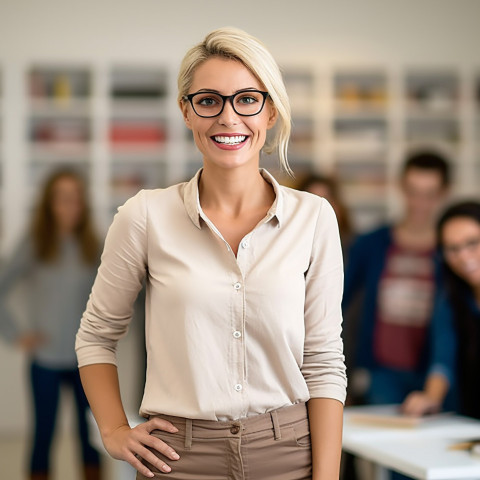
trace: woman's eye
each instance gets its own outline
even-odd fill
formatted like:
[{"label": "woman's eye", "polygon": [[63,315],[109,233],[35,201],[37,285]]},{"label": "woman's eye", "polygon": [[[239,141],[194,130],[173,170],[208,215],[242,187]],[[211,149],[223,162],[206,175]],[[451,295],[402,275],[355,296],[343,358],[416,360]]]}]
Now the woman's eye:
[{"label": "woman's eye", "polygon": [[218,102],[215,98],[211,97],[203,97],[197,100],[199,105],[208,107],[209,106],[213,106],[217,104]]},{"label": "woman's eye", "polygon": [[252,104],[257,102],[258,101],[255,97],[251,96],[243,96],[238,99],[238,102],[244,104]]}]

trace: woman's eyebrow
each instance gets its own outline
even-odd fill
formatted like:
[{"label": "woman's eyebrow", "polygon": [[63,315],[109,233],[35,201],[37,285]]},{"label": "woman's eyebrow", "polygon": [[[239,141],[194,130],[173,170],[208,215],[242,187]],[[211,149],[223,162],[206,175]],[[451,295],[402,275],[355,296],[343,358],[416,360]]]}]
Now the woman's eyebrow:
[{"label": "woman's eyebrow", "polygon": [[[198,90],[194,93],[208,92],[217,93],[217,94],[221,94],[221,92],[215,89],[209,88],[203,88]],[[254,87],[244,87],[246,88],[242,88],[235,91],[234,94],[241,92],[247,91],[258,90],[258,88]]]}]

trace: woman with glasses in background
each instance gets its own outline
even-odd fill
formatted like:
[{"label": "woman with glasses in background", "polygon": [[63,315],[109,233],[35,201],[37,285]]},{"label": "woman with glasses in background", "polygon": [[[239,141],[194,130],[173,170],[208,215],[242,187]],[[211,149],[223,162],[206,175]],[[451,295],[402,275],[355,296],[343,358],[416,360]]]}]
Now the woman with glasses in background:
[{"label": "woman with glasses in background", "polygon": [[[204,41],[188,51],[180,67],[178,101],[185,122],[203,156],[203,167],[191,181],[165,189],[142,191],[120,208],[109,231],[99,272],[77,336],[77,352],[83,384],[109,454],[127,461],[138,470],[137,480],[167,474],[173,479],[221,479],[330,480],[339,476],[343,405],[346,383],[341,336],[342,257],[337,223],[331,205],[319,197],[280,186],[269,173],[259,167],[261,152],[277,151],[285,171],[290,171],[286,156],[290,127],[290,107],[280,71],[272,56],[259,41],[239,29],[223,28],[209,34]],[[134,300],[145,277],[147,284],[146,315],[147,372],[145,390],[140,412],[148,421],[132,429],[129,425],[119,395],[115,353],[117,341],[127,330]],[[276,134],[267,141],[267,134],[277,122]]]},{"label": "woman with glasses in background", "polygon": [[[30,378],[33,398],[34,418],[29,474],[30,480],[47,480],[52,478],[51,451],[59,405],[61,387],[66,386],[72,390],[75,401],[83,464],[82,480],[100,480],[99,455],[90,443],[86,416],[88,405],[81,383],[76,362],[74,344],[79,321],[93,283],[99,259],[99,243],[94,230],[86,196],[86,187],[80,175],[71,169],[61,169],[52,173],[46,182],[34,215],[30,235],[19,246],[0,271],[0,331],[4,337],[26,351],[30,358]],[[14,311],[10,309],[8,300],[15,287],[22,282],[26,283],[28,293],[26,297],[28,326],[22,330]]]},{"label": "woman with glasses in background", "polygon": [[412,415],[419,415],[439,411],[447,392],[452,385],[458,389],[459,410],[461,414],[480,419],[480,383],[478,379],[480,368],[480,202],[473,201],[459,203],[448,208],[439,220],[437,231],[438,242],[441,250],[445,288],[438,296],[434,314],[433,327],[439,332],[435,336],[434,354],[439,366],[436,372],[428,377],[423,391],[412,393],[406,400],[403,406],[405,412]]}]

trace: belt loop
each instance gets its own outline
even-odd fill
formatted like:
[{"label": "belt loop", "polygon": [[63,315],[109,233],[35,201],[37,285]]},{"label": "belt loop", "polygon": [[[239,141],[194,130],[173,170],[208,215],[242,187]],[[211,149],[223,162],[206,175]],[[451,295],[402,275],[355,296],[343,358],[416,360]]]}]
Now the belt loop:
[{"label": "belt loop", "polygon": [[274,440],[280,440],[281,438],[281,431],[279,423],[277,411],[275,410],[274,410],[270,412],[272,422],[274,431]]},{"label": "belt loop", "polygon": [[192,444],[193,428],[192,423],[192,419],[186,417],[185,422],[186,431],[185,434],[185,449],[190,451]]}]

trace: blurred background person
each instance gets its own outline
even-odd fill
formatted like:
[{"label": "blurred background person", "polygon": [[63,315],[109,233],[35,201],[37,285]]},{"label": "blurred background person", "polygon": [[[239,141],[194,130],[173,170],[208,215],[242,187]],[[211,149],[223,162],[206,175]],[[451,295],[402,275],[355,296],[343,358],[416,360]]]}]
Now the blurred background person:
[{"label": "blurred background person", "polygon": [[[50,454],[59,404],[60,386],[67,385],[74,393],[85,480],[96,480],[100,478],[99,455],[89,442],[86,416],[87,404],[78,373],[74,348],[75,336],[95,275],[99,259],[99,243],[93,227],[86,196],[86,187],[81,177],[71,169],[54,172],[46,182],[34,215],[30,233],[19,245],[0,272],[0,331],[6,339],[19,345],[28,353],[30,361],[30,376],[35,420],[32,435],[29,469],[29,478],[33,480],[46,480],[51,478]],[[8,307],[8,296],[13,289],[20,281],[25,281],[28,288],[28,328],[24,332],[14,312]]]},{"label": "blurred background person", "polygon": [[[347,351],[347,365],[351,368],[349,397],[354,397],[349,403],[365,402],[369,404],[400,404],[413,391],[419,390],[423,385],[428,371],[436,367],[430,366],[430,325],[436,281],[435,252],[435,219],[448,194],[450,182],[450,164],[439,154],[424,151],[410,156],[403,165],[400,180],[400,191],[404,207],[403,217],[395,223],[382,226],[357,238],[350,249],[345,273],[344,308],[346,344],[354,340]],[[407,478],[392,471],[391,478]],[[358,318],[352,319],[352,307]],[[363,294],[359,302],[358,293]]]},{"label": "blurred background person", "polygon": [[[404,215],[399,221],[359,236],[350,249],[345,277],[345,288],[343,306],[346,311],[358,292],[364,290],[353,361],[354,368],[368,369],[370,379],[365,399],[372,404],[384,404],[401,403],[410,392],[422,387],[428,367],[429,329],[435,286],[435,222],[438,212],[446,198],[450,181],[449,165],[444,158],[434,153],[425,152],[412,155],[404,164],[400,180],[400,190],[404,205]],[[349,327],[346,323],[346,336]]]},{"label": "blurred background person", "polygon": [[439,332],[435,336],[436,341],[433,347],[438,364],[438,368],[428,378],[422,391],[412,393],[405,401],[402,409],[408,414],[419,415],[439,411],[449,388],[454,385],[457,391],[459,403],[459,412],[464,415],[480,419],[480,384],[477,379],[480,368],[480,202],[476,201],[458,203],[448,208],[441,217],[438,224],[437,235],[441,256],[442,274],[445,288],[438,293],[432,327]]},{"label": "blurred background person", "polygon": [[297,187],[300,190],[306,191],[324,198],[331,204],[335,212],[338,222],[343,252],[346,253],[352,239],[353,233],[351,218],[350,214],[342,198],[338,182],[336,178],[332,176],[310,173],[301,181]]}]

